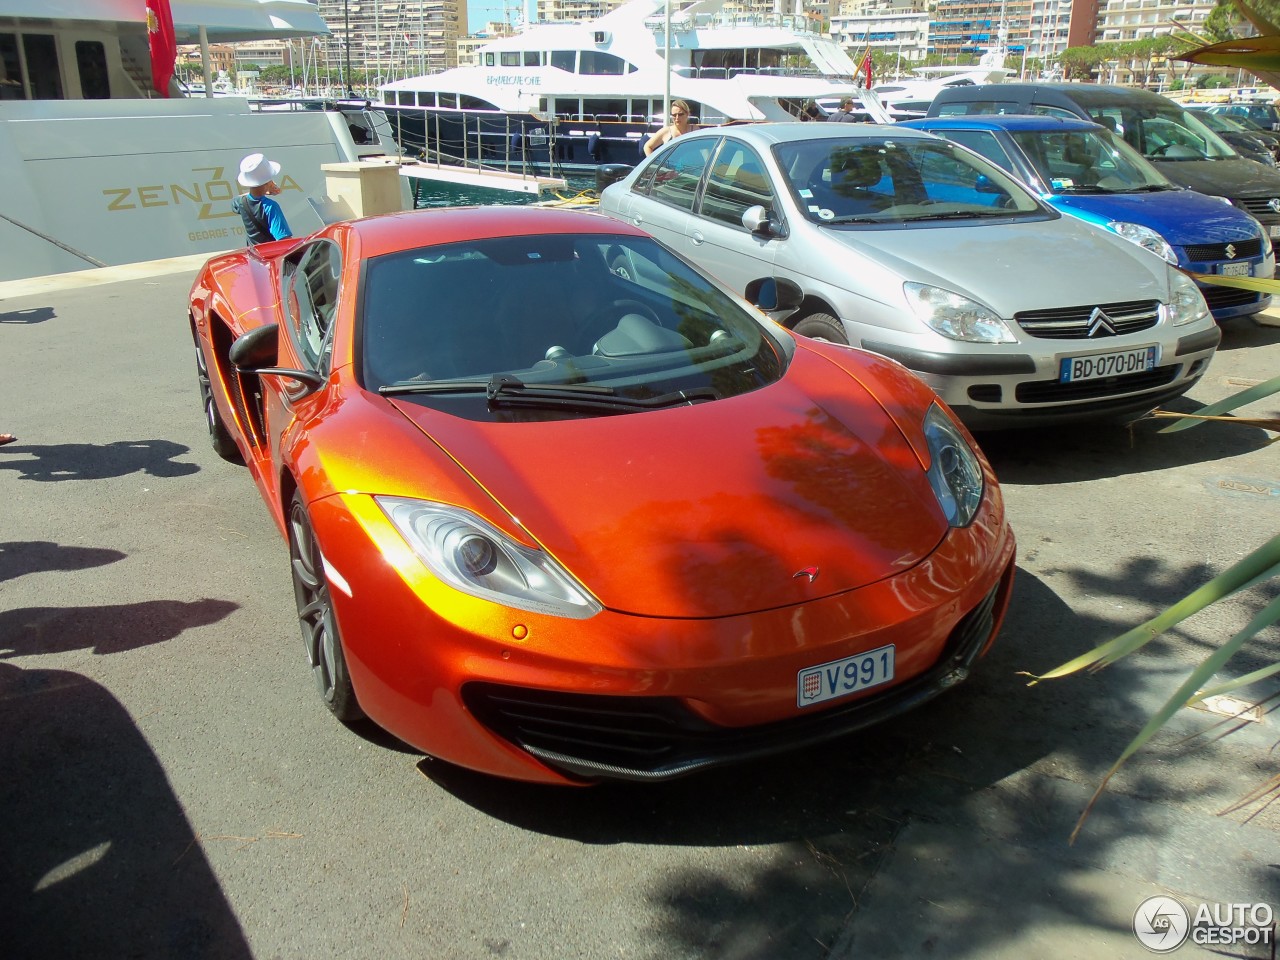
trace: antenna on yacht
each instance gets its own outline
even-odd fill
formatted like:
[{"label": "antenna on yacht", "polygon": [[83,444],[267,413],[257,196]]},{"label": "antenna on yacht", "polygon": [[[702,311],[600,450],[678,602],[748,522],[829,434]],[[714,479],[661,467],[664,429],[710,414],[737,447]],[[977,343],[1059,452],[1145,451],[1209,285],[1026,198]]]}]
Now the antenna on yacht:
[{"label": "antenna on yacht", "polygon": [[670,115],[671,103],[671,6],[672,0],[664,0],[665,16],[664,55],[665,78],[664,101],[662,123],[665,127]]}]

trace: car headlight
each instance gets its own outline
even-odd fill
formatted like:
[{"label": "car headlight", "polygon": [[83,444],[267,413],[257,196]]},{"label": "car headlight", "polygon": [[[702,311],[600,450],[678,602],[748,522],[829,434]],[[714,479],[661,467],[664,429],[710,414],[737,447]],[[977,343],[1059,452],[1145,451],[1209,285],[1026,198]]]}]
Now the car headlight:
[{"label": "car headlight", "polygon": [[968,298],[942,288],[915,282],[905,282],[903,286],[907,301],[915,316],[936,332],[951,339],[970,342],[999,343],[1017,342],[1003,320],[989,309]]},{"label": "car headlight", "polygon": [[464,593],[510,607],[566,618],[587,619],[603,609],[555,560],[542,551],[524,547],[477,516],[461,508],[413,499],[378,496],[375,500],[418,557],[437,577]]},{"label": "car headlight", "polygon": [[1171,270],[1171,300],[1168,306],[1168,316],[1172,325],[1181,325],[1197,321],[1209,316],[1210,311],[1200,290],[1190,278],[1178,271]]},{"label": "car headlight", "polygon": [[1272,256],[1273,252],[1273,245],[1269,234],[1269,230],[1260,223],[1258,224],[1262,241],[1262,253],[1264,257]]},{"label": "car headlight", "polygon": [[1144,225],[1126,222],[1110,222],[1107,227],[1123,238],[1131,241],[1162,258],[1167,262],[1174,265],[1178,263],[1177,257],[1172,248],[1158,232]]},{"label": "car headlight", "polygon": [[951,527],[966,527],[973,519],[981,502],[984,489],[983,473],[976,455],[966,440],[946,413],[935,402],[930,408],[924,419],[923,430],[930,454],[927,476],[934,493]]}]

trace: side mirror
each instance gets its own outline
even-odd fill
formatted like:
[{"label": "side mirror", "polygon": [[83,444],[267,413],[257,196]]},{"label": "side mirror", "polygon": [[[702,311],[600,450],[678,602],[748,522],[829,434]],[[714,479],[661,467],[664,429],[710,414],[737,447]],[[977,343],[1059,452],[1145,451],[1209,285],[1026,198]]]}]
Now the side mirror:
[{"label": "side mirror", "polygon": [[797,284],[784,278],[766,277],[754,280],[747,284],[744,296],[746,300],[764,312],[772,313],[795,309],[800,306],[804,298],[803,292]]},{"label": "side mirror", "polygon": [[1000,194],[1005,192],[1002,187],[992,181],[988,175],[984,174],[979,174],[974,183],[974,191],[980,194]]},{"label": "side mirror", "polygon": [[742,225],[753,234],[767,236],[773,233],[772,225],[766,208],[762,205],[753,205],[743,212],[741,219]]},{"label": "side mirror", "polygon": [[324,385],[325,378],[314,372],[300,369],[281,368],[274,366],[278,359],[279,329],[277,324],[268,324],[243,334],[234,341],[229,352],[229,359],[238,371],[260,375],[269,374],[286,377],[301,382],[311,391]]},{"label": "side mirror", "polygon": [[268,324],[250,331],[237,338],[230,348],[229,359],[237,368],[248,369],[275,364],[278,358],[278,343],[279,331],[278,324]]}]

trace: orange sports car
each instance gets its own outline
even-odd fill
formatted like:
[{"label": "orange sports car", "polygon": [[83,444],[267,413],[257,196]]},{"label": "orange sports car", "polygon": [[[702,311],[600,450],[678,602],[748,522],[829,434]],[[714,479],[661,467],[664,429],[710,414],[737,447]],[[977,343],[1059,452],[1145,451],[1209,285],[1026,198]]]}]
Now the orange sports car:
[{"label": "orange sports car", "polygon": [[516,207],[404,213],[332,225],[311,236],[214,257],[198,275],[189,302],[200,386],[214,449],[246,464],[288,544],[307,661],[327,707],[343,721],[365,716],[414,747],[461,766],[528,781],[658,780],[845,735],[921,703],[962,679],[992,642],[1007,608],[1016,548],[993,472],[966,431],[918,378],[892,361],[841,345],[798,339],[760,313],[796,307],[798,288],[764,277],[746,291],[757,310],[638,229],[592,214]]}]

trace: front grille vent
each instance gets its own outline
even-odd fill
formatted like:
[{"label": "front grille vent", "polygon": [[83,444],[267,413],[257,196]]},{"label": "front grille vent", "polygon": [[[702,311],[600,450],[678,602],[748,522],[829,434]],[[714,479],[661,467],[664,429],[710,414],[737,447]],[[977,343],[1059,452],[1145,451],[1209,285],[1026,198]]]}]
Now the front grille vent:
[{"label": "front grille vent", "polygon": [[[1262,242],[1260,238],[1229,243],[1189,245],[1183,248],[1185,254],[1189,260],[1195,262],[1240,260],[1260,256],[1262,252]],[[1227,250],[1230,245],[1234,251],[1234,257],[1229,256]]]},{"label": "front grille vent", "polygon": [[1014,319],[1025,332],[1037,338],[1054,339],[1087,339],[1093,324],[1094,309],[1100,309],[1107,317],[1118,336],[1138,332],[1156,326],[1160,317],[1160,303],[1155,300],[1146,300],[1057,308],[1016,313]]}]

